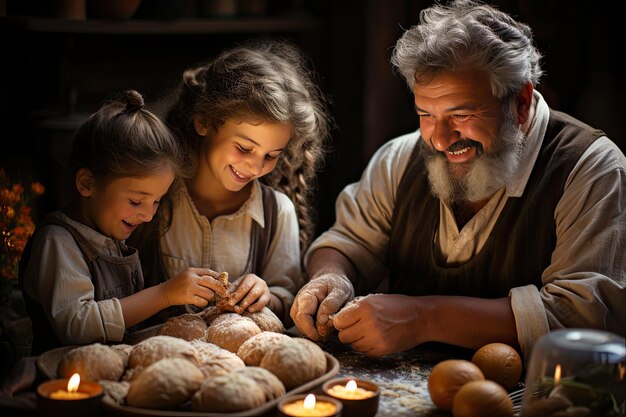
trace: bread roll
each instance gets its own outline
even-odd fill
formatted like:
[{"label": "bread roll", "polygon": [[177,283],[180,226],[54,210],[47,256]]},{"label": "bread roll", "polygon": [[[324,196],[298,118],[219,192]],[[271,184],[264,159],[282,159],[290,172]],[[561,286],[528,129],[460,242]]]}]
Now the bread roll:
[{"label": "bread roll", "polygon": [[124,364],[125,369],[128,363],[128,359],[133,346],[128,344],[117,344],[115,345],[111,345],[110,348],[114,351],[121,356]]},{"label": "bread roll", "polygon": [[130,384],[126,400],[127,404],[132,406],[155,409],[172,409],[188,401],[201,385],[204,378],[203,373],[190,361],[180,358],[168,358],[157,361],[145,368]]},{"label": "bread roll", "polygon": [[259,366],[268,370],[277,376],[283,383],[287,391],[312,380],[322,375],[326,372],[326,358],[322,349],[315,343],[307,339],[298,337],[299,338],[292,338],[289,343],[285,343],[278,349],[273,349],[267,352],[260,362]]},{"label": "bread roll", "polygon": [[253,336],[241,344],[240,348],[238,349],[237,354],[248,366],[258,366],[265,355],[271,350],[279,349],[282,344],[291,342],[291,337],[284,334],[271,332],[263,332],[254,336]]},{"label": "bread roll", "polygon": [[198,363],[198,355],[196,349],[189,342],[182,339],[171,336],[162,335],[158,335],[149,338],[133,346],[129,356],[128,365],[131,369],[138,366],[147,367],[153,363],[165,358],[172,358],[176,357],[190,360],[193,364]]},{"label": "bread roll", "polygon": [[193,395],[192,402],[192,409],[197,411],[212,412],[236,412],[248,410],[261,406],[266,403],[266,394],[263,388],[252,378],[241,373],[234,372],[230,374],[218,376],[205,380],[199,390]]},{"label": "bread roll", "polygon": [[100,380],[99,382],[103,387],[104,392],[104,396],[103,400],[115,403],[116,404],[124,404],[130,385],[130,383],[126,381],[120,381]]},{"label": "bread roll", "polygon": [[203,318],[208,327],[209,326],[210,326],[215,318],[216,318],[223,313],[222,312],[217,306],[213,305],[214,306],[209,306],[199,313],[197,314],[202,318]]},{"label": "bread roll", "polygon": [[125,367],[123,357],[108,346],[98,343],[81,346],[71,350],[64,355],[57,366],[57,375],[62,378],[69,378],[75,373],[79,374],[81,379],[94,381],[103,380],[109,380],[116,381],[120,379],[124,373]]},{"label": "bread roll", "polygon": [[266,397],[266,401],[270,401],[284,395],[286,391],[284,384],[279,380],[277,376],[264,368],[252,366],[248,366],[234,370],[234,372],[242,374],[255,380],[259,386],[263,389]]},{"label": "bread roll", "polygon": [[269,332],[284,333],[285,331],[283,324],[273,311],[266,307],[262,307],[264,308],[260,311],[251,313],[252,312],[244,311],[242,314],[243,316],[251,318],[259,327],[263,332]]},{"label": "bread roll", "polygon": [[198,340],[196,340],[191,342],[191,343],[197,350],[199,354],[199,362],[198,367],[207,378],[220,375],[224,375],[240,368],[245,368],[245,362],[235,354],[214,344]]},{"label": "bread roll", "polygon": [[158,332],[159,335],[166,335],[180,338],[187,341],[198,340],[206,340],[208,331],[208,327],[203,318],[195,314],[188,313],[178,316],[169,318],[161,327]]},{"label": "bread roll", "polygon": [[216,318],[209,327],[206,341],[208,341],[236,354],[241,344],[251,337],[261,333],[259,326],[251,319],[235,313],[224,313]]}]

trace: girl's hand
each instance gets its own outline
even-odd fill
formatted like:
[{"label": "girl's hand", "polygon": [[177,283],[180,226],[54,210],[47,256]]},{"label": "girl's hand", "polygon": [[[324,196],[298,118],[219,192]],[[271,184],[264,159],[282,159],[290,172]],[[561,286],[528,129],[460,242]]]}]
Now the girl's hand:
[{"label": "girl's hand", "polygon": [[241,309],[241,311],[258,312],[270,302],[271,298],[271,294],[265,281],[254,274],[246,274],[232,284],[238,287],[229,295],[229,304],[232,306],[238,305]]},{"label": "girl's hand", "polygon": [[221,296],[228,297],[228,292],[221,282],[216,279],[220,274],[208,268],[188,268],[176,276],[168,280],[161,285],[163,296],[168,306],[187,304],[192,304],[198,307],[204,307],[208,305],[208,302],[214,299],[216,293]]}]

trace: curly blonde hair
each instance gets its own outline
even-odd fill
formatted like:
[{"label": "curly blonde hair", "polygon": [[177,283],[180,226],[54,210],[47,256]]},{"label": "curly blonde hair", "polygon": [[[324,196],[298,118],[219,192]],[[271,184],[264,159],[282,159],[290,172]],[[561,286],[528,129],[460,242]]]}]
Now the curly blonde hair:
[{"label": "curly blonde hair", "polygon": [[311,201],[317,172],[323,160],[332,123],[324,96],[314,81],[314,75],[308,59],[298,48],[284,40],[266,40],[250,41],[223,52],[212,60],[184,71],[182,80],[169,103],[166,115],[166,121],[179,138],[184,141],[195,168],[203,137],[198,135],[194,127],[195,118],[208,122],[216,131],[228,118],[239,118],[245,120],[287,123],[293,127],[293,135],[273,171],[260,180],[285,194],[293,201],[296,208],[300,229],[301,257],[311,243],[315,231]]}]

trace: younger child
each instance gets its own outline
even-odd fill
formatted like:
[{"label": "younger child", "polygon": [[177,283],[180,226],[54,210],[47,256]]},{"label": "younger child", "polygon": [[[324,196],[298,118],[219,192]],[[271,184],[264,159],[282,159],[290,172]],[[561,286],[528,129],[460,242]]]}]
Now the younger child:
[{"label": "younger child", "polygon": [[30,239],[20,264],[20,283],[33,328],[32,355],[63,345],[123,341],[126,330],[169,306],[185,304],[204,306],[214,297],[214,291],[226,295],[214,272],[205,268],[182,269],[175,277],[160,285],[146,287],[136,249],[127,246],[123,243],[140,224],[151,221],[175,179],[185,165],[180,146],[166,126],[152,113],[144,108],[143,96],[131,89],[106,102],[77,129],[70,160],[75,188],[75,197],[62,209],[49,214]]},{"label": "younger child", "polygon": [[[276,39],[241,45],[224,52],[209,62],[186,70],[169,106],[165,120],[188,150],[194,172],[182,191],[175,196],[172,225],[151,250],[141,250],[143,266],[162,265],[165,276],[174,276],[185,268],[193,266],[228,272],[236,289],[230,303],[238,311],[256,312],[266,306],[286,322],[293,297],[302,284],[301,255],[311,240],[314,229],[311,217],[311,189],[317,168],[323,155],[323,144],[329,133],[330,119],[321,93],[315,84],[305,56],[293,45]],[[162,263],[143,257],[157,253]]]}]

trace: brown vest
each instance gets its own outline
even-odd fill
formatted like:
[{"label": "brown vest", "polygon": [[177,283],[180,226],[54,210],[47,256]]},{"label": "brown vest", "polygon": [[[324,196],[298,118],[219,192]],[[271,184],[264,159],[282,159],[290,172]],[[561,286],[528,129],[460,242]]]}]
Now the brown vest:
[{"label": "brown vest", "polygon": [[392,218],[389,248],[390,266],[390,292],[412,295],[446,294],[493,298],[507,296],[510,288],[532,284],[541,287],[541,275],[550,262],[556,243],[556,227],[554,219],[554,211],[563,193],[565,183],[574,166],[591,143],[604,134],[563,113],[552,111],[541,149],[523,195],[518,198],[509,198],[484,246],[476,256],[463,265],[448,267],[436,264],[433,243],[439,220],[439,201],[430,191],[423,155],[420,151],[423,140],[418,141],[398,188],[396,204]]},{"label": "brown vest", "polygon": [[56,225],[64,228],[72,234],[87,263],[94,288],[94,300],[99,301],[114,298],[123,298],[133,294],[143,289],[144,282],[137,250],[118,242],[123,257],[105,255],[98,252],[79,231],[69,224],[60,220],[46,217],[28,241],[20,261],[19,278],[20,284],[29,316],[32,322],[33,334],[33,343],[30,354],[37,355],[49,350],[63,345],[54,331],[41,304],[29,296],[23,289],[23,280],[26,268],[29,262],[32,243],[40,229],[50,225]]}]

